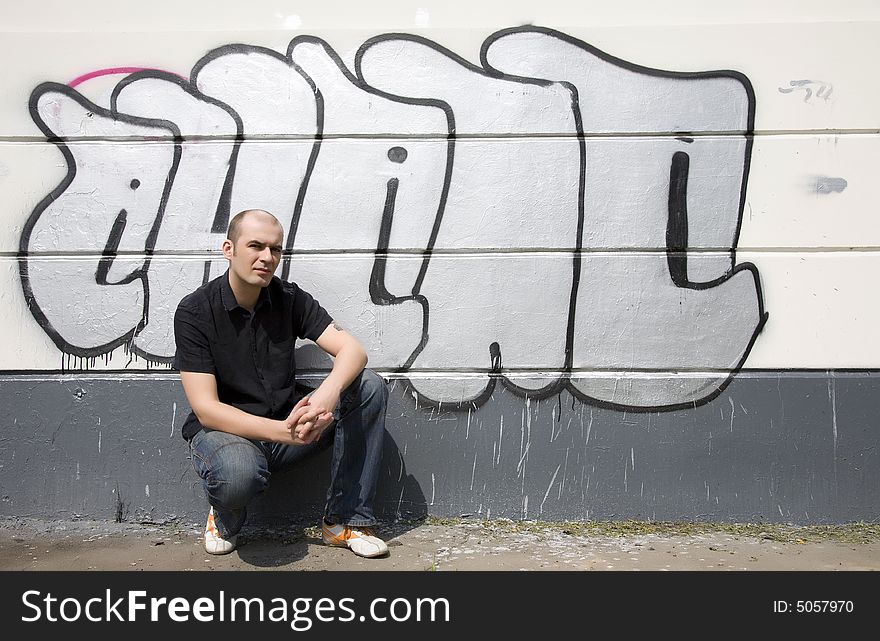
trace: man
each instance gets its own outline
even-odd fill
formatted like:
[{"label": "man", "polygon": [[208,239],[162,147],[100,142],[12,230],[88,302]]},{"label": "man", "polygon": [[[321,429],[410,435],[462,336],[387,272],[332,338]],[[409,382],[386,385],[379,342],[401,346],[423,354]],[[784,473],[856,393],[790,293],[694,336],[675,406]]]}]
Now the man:
[{"label": "man", "polygon": [[[376,522],[372,507],[381,456],[387,388],[383,379],[365,367],[368,357],[356,338],[339,328],[318,302],[296,285],[273,276],[280,261],[284,229],[273,215],[261,210],[246,210],[232,218],[221,250],[229,263],[228,271],[182,299],[175,314],[176,367],[192,410],[181,431],[190,444],[193,465],[203,481],[210,508],[204,538],[205,551],[214,555],[233,551],[251,499],[266,488],[271,473],[291,466],[332,443],[331,481],[321,527],[324,544],[347,547],[360,556],[373,557],[387,553],[387,545],[369,529]],[[295,339],[308,338],[335,359],[331,372],[317,389],[296,402],[295,392]]]}]

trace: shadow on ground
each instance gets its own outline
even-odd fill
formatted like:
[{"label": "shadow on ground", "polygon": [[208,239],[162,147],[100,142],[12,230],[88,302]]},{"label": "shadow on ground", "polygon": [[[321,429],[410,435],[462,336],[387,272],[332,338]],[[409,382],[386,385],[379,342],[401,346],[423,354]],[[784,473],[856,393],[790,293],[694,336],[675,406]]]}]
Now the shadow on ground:
[{"label": "shadow on ground", "polygon": [[[269,487],[265,493],[254,500],[249,508],[248,519],[240,535],[239,557],[245,562],[258,567],[281,567],[302,559],[308,554],[308,544],[321,545],[319,525],[326,498],[325,494],[330,482],[330,450],[319,453],[296,468],[272,476]],[[402,454],[393,438],[386,431],[375,505],[376,515],[382,525],[378,532],[393,548],[393,540],[418,526],[427,516],[427,503],[421,487],[414,477],[407,473]]]}]

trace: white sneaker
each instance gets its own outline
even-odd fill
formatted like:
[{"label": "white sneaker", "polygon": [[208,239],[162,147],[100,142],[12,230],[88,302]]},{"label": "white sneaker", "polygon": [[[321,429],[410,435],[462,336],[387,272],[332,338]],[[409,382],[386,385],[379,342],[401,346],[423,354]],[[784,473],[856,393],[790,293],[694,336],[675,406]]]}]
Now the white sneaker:
[{"label": "white sneaker", "polygon": [[326,519],[322,519],[322,540],[325,545],[350,548],[357,556],[369,558],[381,556],[388,553],[388,548],[385,542],[374,534],[371,528],[327,523]]},{"label": "white sneaker", "polygon": [[228,539],[222,538],[216,526],[214,518],[213,508],[211,508],[208,515],[205,531],[204,540],[204,547],[206,552],[210,554],[217,555],[227,554],[231,552],[236,548],[237,540],[236,534]]}]

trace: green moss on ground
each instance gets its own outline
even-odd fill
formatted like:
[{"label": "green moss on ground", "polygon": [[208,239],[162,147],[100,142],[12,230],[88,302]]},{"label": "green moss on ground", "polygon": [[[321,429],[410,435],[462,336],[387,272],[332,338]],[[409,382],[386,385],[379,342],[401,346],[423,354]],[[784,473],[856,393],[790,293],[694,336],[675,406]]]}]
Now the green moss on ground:
[{"label": "green moss on ground", "polygon": [[479,526],[493,532],[547,534],[554,533],[575,536],[604,536],[619,537],[653,535],[664,536],[694,536],[710,534],[719,534],[766,539],[786,543],[800,543],[826,541],[860,544],[880,541],[880,523],[859,522],[831,525],[810,525],[694,522],[680,521],[638,521],[634,520],[571,522],[517,521],[503,519],[483,520],[467,518],[443,518],[428,516],[421,524],[452,527],[461,526]]}]

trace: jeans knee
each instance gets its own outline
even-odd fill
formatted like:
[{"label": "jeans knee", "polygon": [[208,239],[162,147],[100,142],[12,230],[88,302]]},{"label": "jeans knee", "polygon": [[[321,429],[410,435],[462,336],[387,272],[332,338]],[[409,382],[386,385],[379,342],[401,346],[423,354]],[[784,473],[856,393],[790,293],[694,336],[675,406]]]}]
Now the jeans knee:
[{"label": "jeans knee", "polygon": [[244,461],[233,460],[224,462],[209,471],[205,479],[205,486],[212,503],[226,509],[235,510],[244,508],[252,498],[265,489],[268,482],[266,475],[258,466]]},{"label": "jeans knee", "polygon": [[380,376],[370,369],[364,369],[361,375],[360,389],[361,397],[366,401],[371,401],[380,402],[383,407],[387,401],[388,395],[388,387],[385,379]]}]

